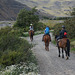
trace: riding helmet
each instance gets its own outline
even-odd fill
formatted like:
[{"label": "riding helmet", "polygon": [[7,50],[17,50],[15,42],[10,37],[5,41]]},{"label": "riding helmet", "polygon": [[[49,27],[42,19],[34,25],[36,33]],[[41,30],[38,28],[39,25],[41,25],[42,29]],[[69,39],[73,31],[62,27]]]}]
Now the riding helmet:
[{"label": "riding helmet", "polygon": [[32,25],[31,23],[30,25]]},{"label": "riding helmet", "polygon": [[63,26],[62,24],[62,28],[65,28],[64,24]]}]

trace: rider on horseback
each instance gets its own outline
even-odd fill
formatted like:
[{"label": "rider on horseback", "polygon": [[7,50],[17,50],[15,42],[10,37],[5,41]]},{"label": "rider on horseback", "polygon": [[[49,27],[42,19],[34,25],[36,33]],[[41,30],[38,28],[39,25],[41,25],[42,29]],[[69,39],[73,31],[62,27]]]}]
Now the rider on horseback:
[{"label": "rider on horseback", "polygon": [[50,29],[47,25],[44,32],[44,34],[42,40],[43,42],[44,40],[43,39],[45,35],[49,35],[50,37],[50,33],[49,29]]},{"label": "rider on horseback", "polygon": [[[70,57],[70,42],[68,38],[67,37],[67,33],[65,29],[65,26],[63,24],[62,29],[60,32],[60,34],[57,38],[57,36],[55,36],[57,42],[57,46],[59,50],[59,58],[60,56],[60,48],[62,48],[62,55],[63,55],[63,49],[64,49],[66,53],[66,57],[68,57],[65,59],[69,59],[67,58]],[[60,40],[59,41],[59,39],[60,39]],[[63,57],[63,56],[62,56],[62,57]]]},{"label": "rider on horseback", "polygon": [[63,24],[62,29],[60,32],[60,34],[58,38],[57,36],[57,40],[64,38],[67,38],[67,31],[65,30],[65,26]]},{"label": "rider on horseback", "polygon": [[[67,38],[67,31],[65,30],[65,26],[63,24],[62,29],[60,32],[60,35],[56,38],[59,42],[59,39],[66,38]],[[58,47],[58,42],[57,45]]]},{"label": "rider on horseback", "polygon": [[32,26],[28,27],[31,28],[29,29],[34,31],[33,29],[33,25],[31,24],[30,24]]}]

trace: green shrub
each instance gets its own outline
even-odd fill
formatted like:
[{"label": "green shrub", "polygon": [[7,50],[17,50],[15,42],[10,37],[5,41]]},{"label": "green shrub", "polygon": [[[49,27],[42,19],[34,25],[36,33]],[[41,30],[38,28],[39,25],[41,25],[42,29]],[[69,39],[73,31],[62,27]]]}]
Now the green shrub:
[{"label": "green shrub", "polygon": [[11,27],[7,26],[5,27],[0,29],[0,36],[3,36],[9,33],[12,29]]},{"label": "green shrub", "polygon": [[38,23],[39,19],[38,15],[35,15],[35,12],[38,11],[34,8],[36,7],[32,8],[33,9],[29,11],[24,8],[25,9],[20,10],[19,14],[18,14],[16,22],[14,25],[16,27],[24,28],[29,27],[32,22],[33,24]]},{"label": "green shrub", "polygon": [[57,23],[54,27],[54,31],[53,34],[55,35],[59,35],[60,30],[61,32],[61,26],[64,24],[60,23],[58,25]]},{"label": "green shrub", "polygon": [[63,24],[58,24],[54,26],[54,34],[58,34],[60,30],[61,25],[65,25],[67,32],[67,36],[72,39],[75,38],[75,8],[72,8],[72,12],[70,14],[72,17],[66,19]]},{"label": "green shrub", "polygon": [[41,22],[39,22],[35,24],[34,27],[34,31],[37,31],[45,29],[46,26]]},{"label": "green shrub", "polygon": [[73,38],[75,38],[75,18],[71,18],[73,19],[69,19],[64,22],[64,24],[66,28],[68,35],[68,37],[72,39]]},{"label": "green shrub", "polygon": [[0,32],[4,32],[2,34],[0,33],[1,34],[0,41],[0,67],[1,65],[0,69],[3,67],[14,64],[17,64],[21,62],[32,62],[36,64],[36,60],[35,57],[30,49],[31,49],[32,45],[30,44],[25,40],[20,38],[19,35],[18,33],[17,35],[18,30],[13,28],[9,29],[11,28],[6,28],[8,29],[4,28],[0,30]]},{"label": "green shrub", "polygon": [[60,30],[61,32],[62,26],[63,25],[64,25],[67,31],[67,34],[68,38],[75,38],[75,19],[73,18],[71,19],[66,20],[64,23],[62,23],[56,24],[54,27],[54,35],[59,35]]}]

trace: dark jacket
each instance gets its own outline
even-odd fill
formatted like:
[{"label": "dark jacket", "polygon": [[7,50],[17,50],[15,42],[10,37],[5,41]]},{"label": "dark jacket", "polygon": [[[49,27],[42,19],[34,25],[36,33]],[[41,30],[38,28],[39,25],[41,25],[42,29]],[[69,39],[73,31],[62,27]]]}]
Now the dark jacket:
[{"label": "dark jacket", "polygon": [[60,38],[68,37],[66,36],[68,35],[64,35],[64,31],[65,32],[67,33],[68,32],[64,29],[60,31]]}]

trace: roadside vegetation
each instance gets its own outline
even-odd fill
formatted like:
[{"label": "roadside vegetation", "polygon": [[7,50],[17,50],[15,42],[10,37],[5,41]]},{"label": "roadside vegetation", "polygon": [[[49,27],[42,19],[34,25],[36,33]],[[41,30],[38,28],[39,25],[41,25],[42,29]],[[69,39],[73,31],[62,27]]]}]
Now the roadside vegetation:
[{"label": "roadside vegetation", "polygon": [[73,8],[72,12],[69,14],[71,14],[71,18],[67,18],[64,22],[65,23],[59,23],[54,26],[54,33],[52,34],[57,35],[59,35],[59,31],[61,30],[61,26],[64,25],[65,26],[67,31],[67,35],[70,40],[71,44],[71,49],[75,51],[75,8]]},{"label": "roadside vegetation", "polygon": [[31,11],[27,11],[25,8],[20,11],[17,17],[17,19],[14,25],[14,27],[18,27],[23,29],[26,33],[29,29],[30,24],[33,24],[34,30],[35,31],[42,30],[46,27],[45,26],[42,22],[39,22],[39,16],[37,15],[35,15],[37,11],[35,7],[34,8],[33,7]]},{"label": "roadside vegetation", "polygon": [[[61,30],[61,26],[64,25],[65,25],[68,35],[69,39],[70,37],[71,42],[72,50],[75,50],[75,24],[74,26],[75,22],[75,9],[72,10],[74,11],[70,14],[74,17],[65,20],[64,23],[58,23],[58,25],[55,21],[55,24],[53,20],[52,22],[50,21],[46,22],[48,23],[41,23],[43,22],[39,21],[39,17],[36,15],[35,14],[36,10],[37,11],[35,8],[35,7],[30,11],[25,10],[27,9],[22,9],[19,13],[17,17],[17,19],[14,25],[11,27],[8,26],[0,29],[0,74],[3,75],[25,75],[23,74],[28,75],[26,74],[33,75],[40,75],[38,74],[38,70],[37,61],[35,56],[32,52],[31,49],[33,46],[33,45],[28,43],[25,39],[19,38],[23,36],[24,37],[28,36],[28,32],[30,24],[32,23],[34,28],[34,31],[38,31],[34,33],[36,34],[35,35],[43,33],[42,30],[44,30],[47,24],[50,28],[50,29],[54,29],[54,31],[52,31],[55,36],[56,34],[59,35],[59,31]],[[54,42],[55,44],[55,41]]]},{"label": "roadside vegetation", "polygon": [[[15,24],[13,25],[15,26],[9,27],[9,26],[1,28],[0,31],[0,74],[3,75],[21,75],[28,74],[39,75],[38,73],[38,69],[36,57],[35,56],[31,50],[31,49],[33,46],[33,45],[28,43],[25,39],[19,38],[25,35],[23,33],[29,30],[30,23],[33,23],[33,25],[37,25],[38,28],[36,30],[36,26],[33,27],[35,27],[35,31],[39,29],[42,29],[43,23],[38,22],[39,19],[38,16],[34,15],[34,11],[35,11],[34,9],[30,11],[28,11],[24,9],[22,9],[19,14],[17,18],[17,20]],[[32,17],[30,20],[30,15],[26,15],[28,14],[32,14],[31,17]],[[24,22],[24,19],[25,21],[27,20],[27,22]],[[41,25],[41,28],[38,26]],[[24,14],[24,15],[21,14],[25,13]],[[31,22],[28,21],[32,20],[31,21]],[[26,23],[30,22],[29,23],[29,24]],[[27,18],[25,19],[23,18]]]},{"label": "roadside vegetation", "polygon": [[35,55],[32,53],[31,48],[34,46],[30,44],[25,40],[20,38],[22,34],[22,31],[19,29],[17,29],[9,27],[3,27],[5,28],[1,28],[0,31],[0,71],[1,69],[0,74],[3,75],[18,75],[22,74],[20,75],[26,74],[30,72],[31,72],[31,75],[33,72],[34,75],[38,74],[37,59],[36,61]]}]

